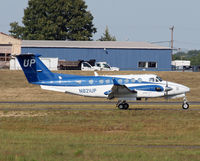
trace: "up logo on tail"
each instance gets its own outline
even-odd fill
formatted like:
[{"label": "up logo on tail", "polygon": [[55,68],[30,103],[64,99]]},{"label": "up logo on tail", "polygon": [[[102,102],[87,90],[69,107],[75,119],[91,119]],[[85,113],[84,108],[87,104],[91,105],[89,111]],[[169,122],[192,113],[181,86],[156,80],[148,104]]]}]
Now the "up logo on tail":
[{"label": "up logo on tail", "polygon": [[34,63],[35,65],[36,60],[35,62],[35,59],[24,59],[24,61],[23,66],[26,67],[31,67]]}]

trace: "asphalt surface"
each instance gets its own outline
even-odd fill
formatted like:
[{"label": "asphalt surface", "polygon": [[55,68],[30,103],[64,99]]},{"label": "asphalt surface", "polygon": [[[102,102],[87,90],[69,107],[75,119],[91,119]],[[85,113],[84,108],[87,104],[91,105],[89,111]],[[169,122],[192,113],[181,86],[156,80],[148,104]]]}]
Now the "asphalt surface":
[{"label": "asphalt surface", "polygon": [[[106,102],[101,101],[97,102],[24,102],[16,101],[12,102],[8,101],[2,101],[4,102],[0,102],[0,104],[21,104],[25,105],[32,104],[38,104],[55,105],[84,105],[101,104],[111,104],[115,105],[116,103],[117,102],[112,102],[104,101]],[[130,104],[141,105],[182,105],[183,102],[130,102],[126,101]],[[200,105],[200,101],[192,101],[194,102],[189,102],[190,105]]]},{"label": "asphalt surface", "polygon": [[[9,104],[24,105],[25,107],[22,108],[18,107],[7,107],[9,108],[4,107],[0,108],[0,110],[17,111],[40,111],[57,110],[64,111],[69,110],[73,111],[78,110],[87,111],[85,110],[96,111],[104,111],[117,110],[119,109],[115,106],[116,104],[116,102],[0,102],[0,104]],[[146,111],[150,110],[154,111],[158,110],[165,111],[178,111],[183,110],[182,107],[182,103],[184,102],[127,102],[132,105],[134,106],[132,107],[131,107],[127,110],[146,110]],[[113,105],[113,108],[95,108],[79,107],[81,108],[74,107],[70,108],[72,107],[36,107],[38,108],[32,107],[26,107],[27,104],[28,105],[105,105],[105,104],[109,105]],[[165,107],[159,108],[155,107],[153,108],[149,108],[148,105],[180,105],[180,108],[175,108]],[[200,102],[189,102],[190,105],[200,105]],[[133,105],[147,105],[147,107],[143,108],[136,108],[138,107]],[[194,109],[190,108],[187,110],[194,111],[200,111],[200,108],[196,108]]]}]

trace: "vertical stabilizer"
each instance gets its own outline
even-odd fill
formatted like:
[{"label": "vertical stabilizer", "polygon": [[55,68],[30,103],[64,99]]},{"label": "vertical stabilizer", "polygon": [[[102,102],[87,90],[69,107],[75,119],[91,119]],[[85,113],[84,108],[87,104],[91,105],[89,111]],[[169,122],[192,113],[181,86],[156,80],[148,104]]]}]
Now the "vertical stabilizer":
[{"label": "vertical stabilizer", "polygon": [[39,58],[39,55],[29,54],[20,54],[22,55],[18,55],[17,58],[22,69],[23,70],[26,77],[29,83],[34,83],[42,81],[48,80],[50,81],[55,79],[55,75],[47,68]]}]

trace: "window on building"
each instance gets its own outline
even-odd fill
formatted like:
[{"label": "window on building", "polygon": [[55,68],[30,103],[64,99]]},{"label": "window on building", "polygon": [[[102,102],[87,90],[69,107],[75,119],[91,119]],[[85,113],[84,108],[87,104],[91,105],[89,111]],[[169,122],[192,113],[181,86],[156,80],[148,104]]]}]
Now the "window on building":
[{"label": "window on building", "polygon": [[157,62],[144,62],[140,61],[142,62],[138,62],[138,67],[141,68],[157,68]]},{"label": "window on building", "polygon": [[0,61],[10,61],[11,58],[11,54],[9,53],[0,53]]},{"label": "window on building", "polygon": [[139,68],[146,68],[146,62],[139,62],[138,65]]},{"label": "window on building", "polygon": [[155,62],[148,62],[148,68],[157,68],[157,63]]}]

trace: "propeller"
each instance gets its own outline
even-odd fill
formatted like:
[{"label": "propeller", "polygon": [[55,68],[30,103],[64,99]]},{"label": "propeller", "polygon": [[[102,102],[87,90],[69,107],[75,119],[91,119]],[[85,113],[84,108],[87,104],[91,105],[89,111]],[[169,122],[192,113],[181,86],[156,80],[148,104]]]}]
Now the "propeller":
[{"label": "propeller", "polygon": [[172,90],[172,88],[168,86],[168,81],[166,81],[165,91],[165,95],[168,96],[168,92]]}]

